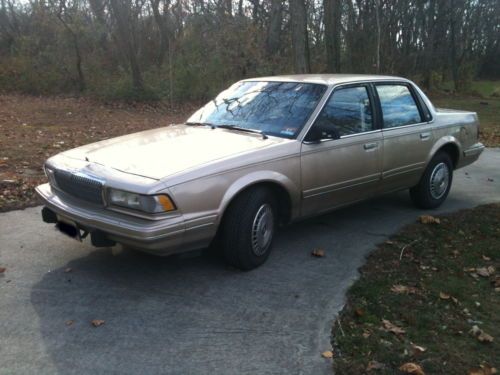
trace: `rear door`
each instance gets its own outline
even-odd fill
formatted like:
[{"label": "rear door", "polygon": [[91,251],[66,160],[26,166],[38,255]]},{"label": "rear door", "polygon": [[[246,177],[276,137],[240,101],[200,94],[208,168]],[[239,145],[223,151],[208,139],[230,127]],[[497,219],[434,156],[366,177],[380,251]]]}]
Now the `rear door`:
[{"label": "rear door", "polygon": [[411,84],[404,82],[383,82],[374,84],[377,99],[382,117],[383,137],[383,165],[381,191],[385,192],[407,188],[417,184],[425,168],[427,159],[434,141],[434,137],[430,123],[431,119],[430,114]]}]

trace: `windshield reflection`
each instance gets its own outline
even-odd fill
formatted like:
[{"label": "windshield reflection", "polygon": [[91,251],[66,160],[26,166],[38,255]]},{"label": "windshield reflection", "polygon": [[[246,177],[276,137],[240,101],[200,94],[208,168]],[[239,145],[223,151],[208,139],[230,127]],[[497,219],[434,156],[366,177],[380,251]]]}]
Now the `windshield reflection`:
[{"label": "windshield reflection", "polygon": [[189,118],[188,123],[205,123],[213,126],[226,125],[255,130],[271,135],[288,138],[295,138],[317,105],[326,90],[326,86],[318,84],[294,82],[245,81],[237,83],[221,93],[213,100],[197,111]]}]

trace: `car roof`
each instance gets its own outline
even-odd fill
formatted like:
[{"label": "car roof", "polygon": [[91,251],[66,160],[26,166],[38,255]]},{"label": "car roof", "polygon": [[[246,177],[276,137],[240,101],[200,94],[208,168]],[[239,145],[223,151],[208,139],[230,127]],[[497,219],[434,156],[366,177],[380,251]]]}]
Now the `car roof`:
[{"label": "car roof", "polygon": [[252,78],[243,80],[244,81],[263,81],[286,82],[296,82],[311,83],[331,85],[353,82],[377,80],[398,80],[407,81],[407,79],[400,77],[392,76],[361,74],[297,74],[295,75],[285,75],[261,77]]}]

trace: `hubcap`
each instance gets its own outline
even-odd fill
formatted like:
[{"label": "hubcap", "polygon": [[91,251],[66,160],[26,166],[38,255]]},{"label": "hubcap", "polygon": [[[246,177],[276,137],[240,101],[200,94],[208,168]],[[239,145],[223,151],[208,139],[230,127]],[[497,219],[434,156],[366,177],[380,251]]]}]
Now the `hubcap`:
[{"label": "hubcap", "polygon": [[431,174],[430,181],[430,191],[432,198],[436,199],[440,199],[444,195],[447,190],[449,183],[449,177],[450,175],[448,166],[444,163],[438,163],[434,168]]},{"label": "hubcap", "polygon": [[268,249],[271,243],[273,235],[274,229],[274,217],[272,207],[266,203],[259,207],[255,216],[252,227],[252,234],[251,238],[252,242],[252,250],[254,254],[258,256],[262,256]]}]

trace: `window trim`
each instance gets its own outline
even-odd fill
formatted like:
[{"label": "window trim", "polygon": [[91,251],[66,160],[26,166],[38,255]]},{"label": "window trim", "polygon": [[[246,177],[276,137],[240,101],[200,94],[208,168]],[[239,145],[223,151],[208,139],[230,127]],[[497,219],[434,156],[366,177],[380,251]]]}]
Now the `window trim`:
[{"label": "window trim", "polygon": [[308,144],[316,143],[318,142],[306,141],[307,136],[312,130],[318,119],[333,96],[338,91],[344,89],[356,87],[365,87],[370,103],[372,114],[372,122],[373,126],[372,130],[358,133],[342,135],[338,138],[334,139],[325,138],[320,140],[319,143],[338,140],[340,139],[349,138],[361,135],[378,132],[382,130],[381,126],[379,110],[377,104],[375,96],[375,89],[372,87],[373,81],[365,81],[363,82],[353,82],[336,85],[328,95],[324,103],[312,122],[303,138],[303,143]]},{"label": "window trim", "polygon": [[[433,117],[431,112],[428,108],[423,101],[421,97],[416,91],[414,85],[409,82],[401,81],[377,81],[371,83],[372,86],[379,113],[380,129],[384,131],[388,131],[407,127],[420,125],[427,124],[433,121]],[[377,86],[403,86],[407,87],[415,103],[419,112],[420,117],[422,121],[416,123],[412,123],[388,128],[384,127],[384,123],[382,107],[380,98],[377,90]]]}]

